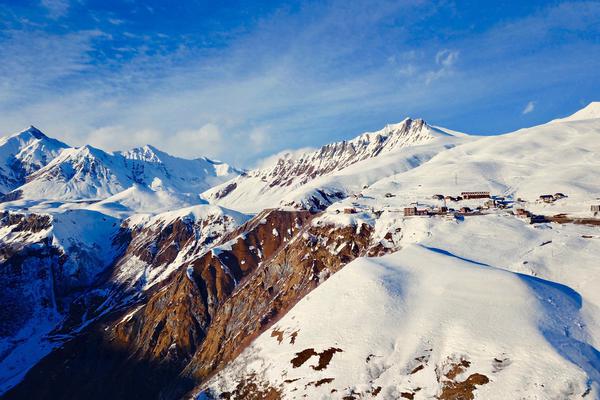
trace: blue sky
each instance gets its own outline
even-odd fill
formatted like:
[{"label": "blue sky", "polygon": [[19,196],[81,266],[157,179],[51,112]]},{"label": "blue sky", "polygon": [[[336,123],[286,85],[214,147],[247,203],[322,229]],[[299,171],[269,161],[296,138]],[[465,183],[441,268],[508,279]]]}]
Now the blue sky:
[{"label": "blue sky", "polygon": [[0,131],[3,136],[32,124],[72,145],[91,144],[111,151],[149,143],[174,154],[189,157],[205,155],[248,167],[267,155],[286,149],[317,146],[402,120],[406,116],[421,117],[431,123],[474,134],[498,134],[541,123],[569,114],[600,97],[600,2],[516,1],[283,1],[200,1],[0,0]]}]

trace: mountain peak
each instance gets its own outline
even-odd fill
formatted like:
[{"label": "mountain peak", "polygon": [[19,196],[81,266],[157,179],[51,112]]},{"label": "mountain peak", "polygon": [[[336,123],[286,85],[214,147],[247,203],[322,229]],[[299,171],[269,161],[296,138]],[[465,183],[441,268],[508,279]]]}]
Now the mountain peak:
[{"label": "mountain peak", "polygon": [[[97,148],[88,144],[82,146],[77,148],[73,148],[70,153],[72,156],[79,157],[84,156],[82,157],[100,158],[104,158],[110,156],[104,150]],[[64,153],[67,154],[69,153]]]},{"label": "mountain peak", "polygon": [[43,140],[44,139],[49,139],[44,133],[34,126],[30,125],[29,127],[9,136],[10,137],[15,138],[19,138],[25,140],[30,140],[31,138]]},{"label": "mountain peak", "polygon": [[19,147],[24,146],[28,146],[38,141],[44,146],[51,147],[54,151],[58,152],[64,148],[68,148],[68,145],[56,139],[49,137],[36,127],[31,124],[29,127],[11,135],[0,139],[0,146],[10,142],[14,143]]},{"label": "mountain peak", "polygon": [[48,139],[48,138],[44,133],[34,126],[32,125],[30,125],[28,129],[26,131],[30,133],[33,136],[38,139]]},{"label": "mountain peak", "polygon": [[150,144],[146,144],[146,145],[138,147],[126,151],[120,152],[125,158],[133,160],[138,160],[150,162],[159,163],[163,162],[162,158],[167,154],[158,149]]}]

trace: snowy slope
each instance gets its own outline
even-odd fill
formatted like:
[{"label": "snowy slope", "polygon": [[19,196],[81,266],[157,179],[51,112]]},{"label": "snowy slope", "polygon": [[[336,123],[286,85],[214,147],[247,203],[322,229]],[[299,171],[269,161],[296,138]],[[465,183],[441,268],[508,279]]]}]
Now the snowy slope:
[{"label": "snowy slope", "polygon": [[600,118],[600,102],[592,102],[582,109],[567,117],[559,119],[556,119],[550,122],[562,122],[575,121]]},{"label": "snowy slope", "polygon": [[[270,329],[253,342],[233,363],[209,382],[206,394],[235,393],[241,382],[278,390],[284,398],[363,398],[377,392],[380,399],[452,397],[459,388],[481,399],[504,399],[509,398],[544,399],[599,398],[600,358],[596,349],[600,331],[597,321],[600,299],[593,289],[600,284],[600,270],[592,254],[600,254],[600,241],[581,239],[581,232],[593,230],[586,227],[566,227],[558,232],[535,229],[514,218],[496,230],[500,216],[480,217],[461,224],[440,219],[399,219],[398,224],[404,231],[403,249],[389,256],[354,261],[308,295]],[[534,262],[541,278],[511,271],[513,261],[520,266],[523,259]],[[552,249],[539,244],[549,237],[555,240],[567,240],[571,246],[560,246],[561,260],[551,260]],[[568,259],[573,270],[568,273],[561,263]],[[562,277],[563,283],[546,279],[552,274]],[[519,235],[507,243],[501,241],[508,234]],[[486,246],[481,246],[482,238],[470,235],[484,233]],[[330,349],[330,358],[321,356]],[[503,258],[508,254],[514,257],[509,261]]]},{"label": "snowy slope", "polygon": [[131,187],[109,197],[85,207],[87,209],[96,210],[108,215],[124,218],[137,214],[159,214],[165,212],[184,208],[196,204],[201,204],[206,203],[197,194],[183,193],[177,192],[171,189],[159,188],[150,188],[146,186],[134,183]]},{"label": "snowy slope", "polygon": [[32,126],[27,129],[11,136],[0,138],[0,194],[9,192],[26,182],[25,178],[30,174],[45,166],[64,149],[69,146],[57,140],[49,138],[36,128]]},{"label": "snowy slope", "polygon": [[[594,178],[593,171],[600,169],[600,119],[583,120],[546,124],[503,135],[483,138],[460,145],[438,154],[427,162],[409,171],[382,179],[363,192],[364,196],[380,197],[389,192],[397,196],[386,201],[391,205],[401,208],[417,201],[427,202],[433,194],[458,195],[463,191],[487,190],[496,195],[510,196],[515,200],[519,198],[527,201],[523,204],[532,211],[552,215],[564,212],[574,215],[589,216],[590,205],[597,203],[600,196],[600,180]],[[537,199],[543,194],[553,194],[558,192],[565,193],[568,197],[551,204],[538,203]]]},{"label": "snowy slope", "polygon": [[[388,125],[380,131],[364,133],[351,140],[328,144],[319,149],[296,156],[285,156],[279,159],[270,167],[254,170],[207,191],[203,195],[209,202],[246,212],[256,212],[265,208],[287,205],[303,206],[309,208],[317,205],[312,199],[325,204],[354,192],[364,185],[372,183],[376,177],[373,173],[361,174],[361,168],[357,167],[358,163],[370,170],[379,169],[378,178],[383,174],[390,174],[411,168],[430,158],[436,153],[468,139],[465,134],[454,134],[429,126],[422,120],[406,119],[400,123]],[[342,172],[350,166],[355,166],[354,172]],[[325,190],[325,195],[314,191],[321,188]],[[339,179],[329,179],[334,176],[346,176]],[[387,158],[379,163],[383,157]]]},{"label": "snowy slope", "polygon": [[208,159],[204,157],[190,160],[172,156],[149,145],[118,153],[126,159],[126,165],[131,167],[135,181],[155,186],[157,177],[165,185],[171,187],[175,190],[188,193],[199,193],[209,188],[239,175],[241,171],[237,170],[225,163]]},{"label": "snowy slope", "polygon": [[109,153],[91,146],[67,149],[45,167],[30,176],[27,183],[15,190],[19,198],[30,200],[42,200],[46,199],[68,201],[105,199],[137,184],[144,185],[155,190],[169,190],[182,193],[199,193],[213,185],[236,176],[239,172],[226,164],[202,158],[191,160],[176,158],[149,146],[138,148],[125,152]]}]

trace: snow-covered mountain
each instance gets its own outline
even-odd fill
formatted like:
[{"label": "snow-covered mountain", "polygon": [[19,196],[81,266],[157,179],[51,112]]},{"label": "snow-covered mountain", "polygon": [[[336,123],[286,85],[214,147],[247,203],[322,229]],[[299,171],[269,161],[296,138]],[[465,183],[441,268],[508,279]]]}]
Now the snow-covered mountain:
[{"label": "snow-covered mountain", "polygon": [[[6,399],[49,398],[280,399],[555,399],[600,399],[600,230],[600,184],[593,173],[600,168],[600,108],[594,103],[572,116],[503,135],[488,137],[466,135],[411,119],[297,156],[283,156],[271,165],[228,179],[230,168],[207,160],[179,160],[149,146],[125,152],[109,153],[89,147],[63,150],[55,159],[28,175],[28,182],[12,191],[23,198],[0,205],[7,210],[0,221],[0,281],[8,289],[0,296],[12,311],[0,314],[0,391]],[[489,192],[470,198],[462,192]],[[45,323],[32,330],[36,317]]]},{"label": "snow-covered mountain", "polygon": [[[412,119],[408,118],[399,123],[388,125],[379,131],[364,133],[350,140],[328,144],[317,150],[308,152],[295,156],[284,156],[276,161],[271,166],[251,171],[207,191],[203,195],[209,202],[244,211],[255,212],[264,208],[286,205],[299,205],[320,208],[348,195],[348,193],[370,183],[381,174],[363,174],[362,179],[349,180],[332,188],[323,182],[324,178],[339,175],[344,169],[362,161],[373,159],[381,160],[388,156],[385,161],[362,164],[371,170],[373,166],[379,166],[388,171],[398,172],[413,167],[430,158],[436,153],[458,142],[468,140],[467,135],[432,127],[421,119]],[[411,154],[401,155],[395,159],[392,155],[403,149],[411,149]],[[310,186],[319,177],[322,181]]]},{"label": "snow-covered mountain", "polygon": [[36,128],[32,126],[23,131],[10,136],[0,138],[0,195],[7,193],[24,184],[27,176],[45,166],[53,159],[64,149],[69,146],[57,140],[49,138]]},{"label": "snow-covered mountain", "polygon": [[[5,201],[23,200],[78,201],[97,201],[118,194],[136,185],[142,185],[155,191],[165,191],[164,197],[170,194],[175,197],[185,194],[198,194],[210,187],[239,175],[241,172],[224,163],[203,158],[189,160],[172,156],[149,145],[127,151],[110,153],[87,145],[79,148],[67,148],[46,164],[26,175],[27,182],[15,188],[5,197]],[[200,202],[197,198],[186,205]]]}]

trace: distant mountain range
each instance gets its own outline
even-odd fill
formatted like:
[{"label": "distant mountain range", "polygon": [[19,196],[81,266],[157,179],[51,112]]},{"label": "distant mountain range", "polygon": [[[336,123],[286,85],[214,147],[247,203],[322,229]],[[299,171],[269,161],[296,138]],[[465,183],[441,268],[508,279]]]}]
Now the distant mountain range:
[{"label": "distant mountain range", "polygon": [[49,138],[34,127],[3,139],[0,143],[0,150],[3,188],[5,200],[57,200],[66,201],[101,200],[121,192],[136,184],[156,190],[170,190],[180,193],[199,193],[217,184],[230,179],[242,172],[224,163],[204,158],[189,160],[172,156],[149,145],[126,151],[109,153],[88,145],[77,148],[72,148],[59,141]]},{"label": "distant mountain range", "polygon": [[[48,137],[34,127],[0,140],[0,392],[2,399],[314,399],[600,399],[600,182],[594,173],[600,169],[600,103],[593,103],[571,116],[507,134],[485,137],[460,133],[411,118],[353,138],[294,155],[284,155],[265,167],[247,171],[204,158],[190,160],[174,157],[151,146],[111,153],[89,146],[74,148]],[[462,192],[480,192],[482,198],[461,198]]]}]

